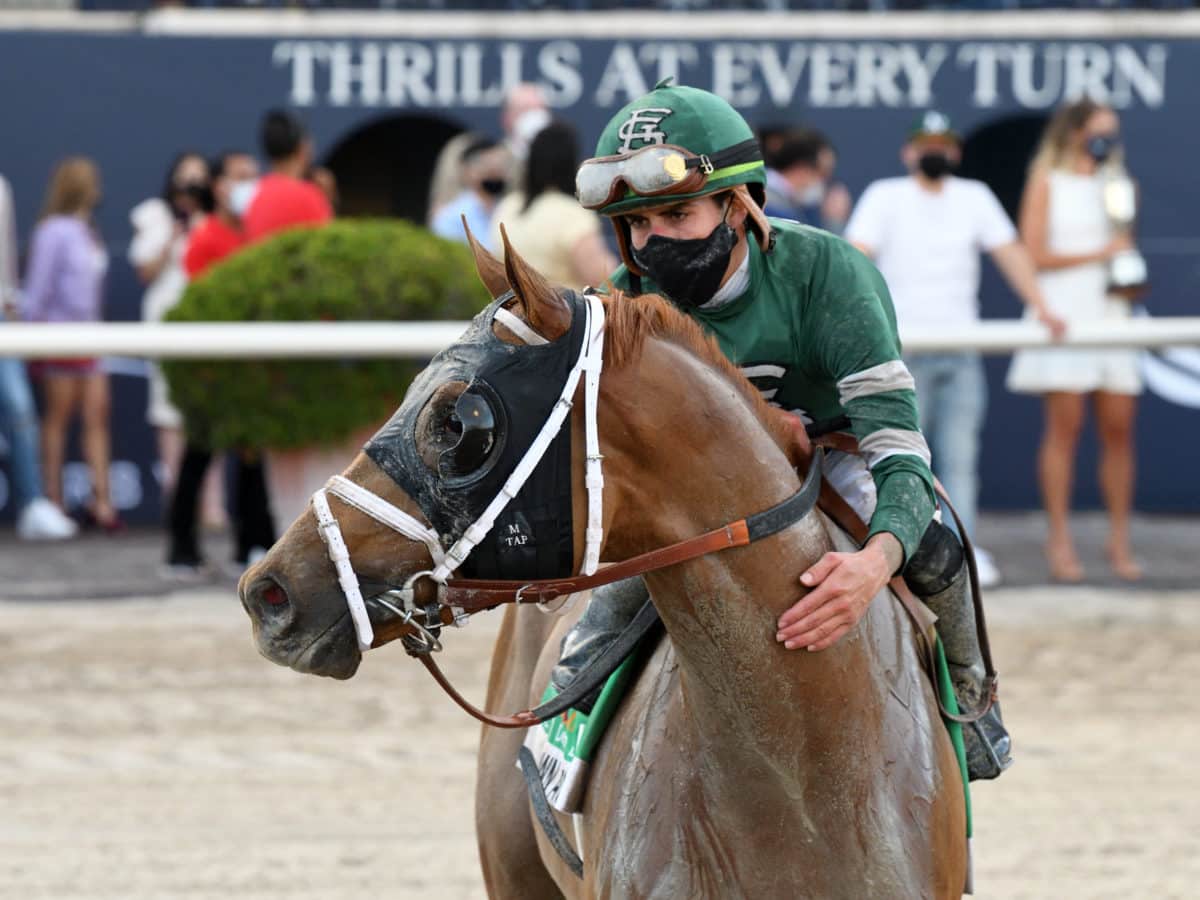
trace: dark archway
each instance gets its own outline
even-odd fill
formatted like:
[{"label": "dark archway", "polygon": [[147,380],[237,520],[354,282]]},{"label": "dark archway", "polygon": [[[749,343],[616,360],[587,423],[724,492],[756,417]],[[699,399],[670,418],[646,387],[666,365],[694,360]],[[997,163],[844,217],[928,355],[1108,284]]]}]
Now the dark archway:
[{"label": "dark archway", "polygon": [[967,135],[963,147],[963,159],[959,174],[966,178],[978,179],[988,184],[1015,223],[1018,217],[1020,202],[1028,167],[1048,120],[1045,115],[1021,115],[999,119],[986,124]]},{"label": "dark archway", "polygon": [[324,163],[336,176],[339,194],[339,215],[399,217],[421,224],[425,222],[430,184],[439,152],[445,143],[463,130],[458,124],[439,117],[417,115],[400,115],[376,120],[357,129],[340,140],[326,156]]}]

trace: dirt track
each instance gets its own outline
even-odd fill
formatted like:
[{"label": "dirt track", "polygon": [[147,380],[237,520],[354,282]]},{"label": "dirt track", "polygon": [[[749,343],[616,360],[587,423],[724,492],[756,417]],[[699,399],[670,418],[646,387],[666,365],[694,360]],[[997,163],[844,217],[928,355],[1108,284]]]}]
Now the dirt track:
[{"label": "dirt track", "polygon": [[[448,900],[483,897],[472,832],[472,774],[477,731],[399,651],[378,651],[347,684],[303,677],[270,665],[255,655],[245,617],[231,595],[196,592],[152,601],[0,604],[0,735],[0,897],[134,900],[379,897]],[[1200,857],[1194,852],[1200,819],[1195,756],[1200,720],[1200,593],[1124,595],[1087,589],[992,592],[993,640],[1002,665],[1006,716],[1018,741],[1019,765],[1002,780],[976,789],[976,896],[983,898],[1182,898],[1200,895]],[[477,698],[495,625],[484,618],[454,636],[446,666]]]}]

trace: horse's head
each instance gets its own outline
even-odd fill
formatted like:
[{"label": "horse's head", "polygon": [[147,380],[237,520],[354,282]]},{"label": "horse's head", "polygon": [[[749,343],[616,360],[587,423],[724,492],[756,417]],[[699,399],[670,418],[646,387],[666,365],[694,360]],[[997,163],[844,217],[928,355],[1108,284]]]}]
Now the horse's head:
[{"label": "horse's head", "polygon": [[[555,289],[519,258],[507,239],[503,265],[472,242],[480,277],[497,299],[475,318],[465,334],[415,379],[398,411],[342,474],[314,496],[311,510],[299,517],[263,560],[245,573],[238,588],[263,656],[301,671],[347,679],[355,674],[364,648],[399,636],[429,643],[453,613],[435,603],[438,585],[453,571],[478,578],[527,579],[559,577],[595,568],[603,530],[607,552],[619,558],[650,543],[687,536],[687,525],[678,518],[635,517],[614,537],[608,526],[621,508],[668,509],[683,495],[705,496],[706,488],[680,466],[682,454],[695,454],[698,466],[712,465],[715,442],[742,433],[762,402],[694,325],[659,300],[608,302],[608,341],[603,402],[596,397],[605,308],[600,299]],[[740,431],[715,428],[718,419],[741,417]],[[658,354],[641,353],[642,346],[666,333]],[[524,475],[515,500],[502,499]],[[657,476],[647,479],[647,459]]]},{"label": "horse's head", "polygon": [[[333,518],[349,560],[375,630],[386,634],[396,603],[390,591],[403,588],[415,573],[436,570],[443,549],[451,548],[491,503],[553,409],[586,335],[586,303],[576,293],[556,291],[509,247],[503,265],[473,242],[480,277],[497,299],[477,316],[463,336],[443,352],[414,380],[400,408],[342,474],[287,531],[262,561],[246,571],[238,587],[242,603],[250,616],[260,653],[273,661],[306,672],[348,679],[356,670],[362,654],[345,592],[319,524],[323,507]],[[573,537],[571,428],[567,427],[539,463],[521,500],[500,515],[490,535],[471,553],[464,571],[500,578],[526,571],[526,577],[567,574],[575,563],[578,541]],[[387,508],[411,518],[408,537],[380,524],[378,510]]]}]

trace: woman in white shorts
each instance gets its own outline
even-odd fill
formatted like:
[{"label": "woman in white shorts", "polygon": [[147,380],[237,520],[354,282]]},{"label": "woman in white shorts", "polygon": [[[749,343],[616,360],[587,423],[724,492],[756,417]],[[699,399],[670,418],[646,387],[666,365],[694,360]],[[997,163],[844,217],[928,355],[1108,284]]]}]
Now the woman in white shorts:
[{"label": "woman in white shorts", "polygon": [[[1050,121],[1030,171],[1020,211],[1020,234],[1039,270],[1039,281],[1050,310],[1071,324],[1099,319],[1127,319],[1131,314],[1129,302],[1108,292],[1107,261],[1132,245],[1130,237],[1112,228],[1104,206],[1104,185],[1112,173],[1123,173],[1118,117],[1112,110],[1086,99],[1063,106]],[[1091,350],[1062,347],[1021,351],[1015,354],[1006,383],[1013,392],[1043,395],[1046,425],[1038,457],[1039,483],[1050,525],[1045,552],[1053,578],[1077,582],[1085,576],[1069,529],[1069,508],[1077,443],[1084,419],[1086,397],[1092,396],[1101,448],[1100,481],[1111,524],[1107,552],[1114,573],[1124,580],[1136,580],[1142,575],[1130,549],[1129,522],[1134,486],[1133,421],[1142,384],[1135,350]]]}]

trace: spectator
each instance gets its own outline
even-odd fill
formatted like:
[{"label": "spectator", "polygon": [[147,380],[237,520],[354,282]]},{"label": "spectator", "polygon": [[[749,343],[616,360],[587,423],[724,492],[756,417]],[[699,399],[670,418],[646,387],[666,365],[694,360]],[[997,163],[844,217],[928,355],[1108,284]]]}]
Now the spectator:
[{"label": "spectator", "polygon": [[[1086,397],[1092,396],[1100,444],[1100,482],[1111,525],[1106,551],[1113,571],[1122,580],[1135,581],[1143,574],[1130,548],[1129,524],[1135,475],[1132,436],[1137,396],[1142,388],[1135,349],[1083,350],[1057,348],[1020,351],[1015,355],[1007,378],[1010,391],[1043,395],[1045,428],[1038,457],[1038,472],[1050,529],[1045,551],[1053,577],[1073,583],[1085,577],[1069,528],[1069,508],[1078,438],[1085,415]],[[1112,228],[1105,211],[1103,192],[1108,169],[1123,172],[1118,117],[1112,109],[1084,99],[1062,107],[1050,121],[1030,170],[1020,213],[1021,236],[1039,272],[1039,281],[1053,312],[1071,323],[1104,320],[1120,321],[1131,315],[1128,302],[1108,293],[1106,261],[1132,246],[1129,236]]]},{"label": "spectator", "polygon": [[[982,182],[958,178],[951,174],[960,161],[960,142],[945,115],[931,111],[918,118],[900,154],[909,175],[876,181],[865,190],[849,222],[845,236],[877,264],[891,291],[898,322],[903,326],[971,324],[977,320],[981,251],[991,256],[1014,291],[1057,334],[1063,324],[1047,311],[1030,259],[1017,238],[1017,232],[990,189]],[[978,490],[979,437],[986,408],[986,382],[978,352],[962,351],[905,358],[917,391],[922,432],[927,435],[932,451],[933,469],[951,497],[970,536],[974,536]],[[990,555],[977,548],[980,577],[985,584],[997,584],[1000,576]]]},{"label": "spectator", "polygon": [[[233,207],[233,199],[243,185],[254,182],[258,174],[257,164],[251,154],[227,151],[212,164],[212,210],[193,230],[183,259],[188,278],[196,278],[213,265],[240,249],[246,243],[240,220]],[[179,479],[171,499],[167,518],[170,535],[167,558],[167,575],[182,580],[191,580],[203,574],[204,564],[197,535],[197,502],[201,486],[212,459],[212,451],[189,440],[181,463]],[[240,568],[253,561],[274,543],[276,537],[274,521],[269,506],[262,453],[255,451],[238,451],[234,457],[234,485],[235,562]]]},{"label": "spectator", "polygon": [[479,138],[473,132],[462,132],[445,143],[439,152],[431,180],[426,222],[427,227],[432,228],[435,217],[442,208],[457,198],[464,188],[461,160],[464,150]]},{"label": "spectator", "polygon": [[790,219],[837,233],[844,227],[851,205],[850,194],[843,184],[832,182],[836,161],[834,150],[826,137],[814,129],[798,128],[791,131],[775,142],[775,148],[767,159],[767,215]]},{"label": "spectator", "polygon": [[245,152],[229,151],[217,158],[210,166],[212,181],[211,202],[187,240],[183,260],[186,280],[194,279],[209,267],[242,247],[246,241],[240,218],[233,208],[233,197],[245,185],[255,183],[258,177],[258,166],[253,156]]},{"label": "spectator", "polygon": [[255,242],[283,229],[303,225],[320,225],[332,220],[332,209],[323,191],[305,178],[311,167],[313,153],[311,140],[303,124],[288,111],[274,110],[267,113],[262,122],[260,134],[262,149],[270,164],[270,172],[259,181],[243,215],[243,230],[248,242]]},{"label": "spectator", "polygon": [[770,122],[756,128],[755,133],[763,154],[764,162],[768,169],[775,167],[775,157],[785,140],[796,128],[793,124],[780,122]]},{"label": "spectator", "polygon": [[339,204],[339,192],[337,179],[332,170],[327,167],[321,166],[312,168],[309,172],[307,179],[321,190],[329,204],[331,213],[336,215]]},{"label": "spectator", "polygon": [[516,85],[508,94],[501,115],[501,124],[504,131],[504,146],[510,157],[510,170],[507,178],[514,188],[520,186],[520,178],[525,169],[525,165],[531,144],[535,136],[550,124],[552,117],[542,89],[536,83],[525,82]]},{"label": "spectator", "polygon": [[[38,425],[35,408],[23,361],[13,357],[0,357],[0,430],[9,448],[11,482],[19,537],[26,540],[55,540],[73,537],[77,530],[75,523],[44,496],[37,458]],[[0,175],[0,323],[17,312],[18,300],[16,228],[11,190],[6,180]]]},{"label": "spectator", "polygon": [[[101,319],[103,282],[109,258],[92,224],[92,214],[101,197],[100,176],[94,162],[81,156],[62,161],[52,176],[41,220],[33,232],[25,288],[25,318],[39,322],[95,322]],[[92,473],[93,495],[83,510],[84,520],[112,532],[123,527],[109,497],[108,473],[110,454],[109,411],[110,407],[108,379],[96,359],[48,359],[37,365],[44,394],[45,410],[42,432],[43,473],[47,495],[58,507],[63,507],[62,473],[68,426],[77,412],[82,420],[82,448]]]},{"label": "spectator", "polygon": [[[134,232],[127,257],[146,287],[142,304],[142,318],[148,322],[160,322],[179,301],[186,285],[182,259],[189,232],[201,216],[211,188],[207,163],[199,154],[189,151],[178,155],[168,169],[161,195],[142,201],[129,213]],[[173,488],[183,447],[182,416],[170,402],[167,386],[159,366],[151,361],[148,366],[148,393],[147,420],[156,430],[163,492],[169,493]]]},{"label": "spectator", "polygon": [[490,232],[490,221],[497,202],[507,189],[508,156],[503,147],[490,138],[480,137],[466,147],[461,158],[463,190],[439,210],[432,223],[432,231],[439,236],[452,240],[465,241],[462,219],[464,215],[471,230],[483,240]]},{"label": "spectator", "polygon": [[579,161],[578,141],[573,128],[565,123],[553,123],[536,135],[531,144],[522,181],[527,189],[508,194],[497,206],[492,222],[491,241],[493,246],[502,247],[499,228],[502,223],[510,239],[525,259],[546,276],[552,283],[579,289],[586,285],[601,286],[616,267],[617,261],[608,250],[601,233],[601,219],[593,212],[582,208],[574,197],[576,171]]}]

